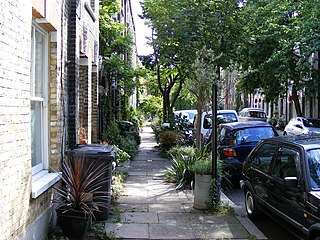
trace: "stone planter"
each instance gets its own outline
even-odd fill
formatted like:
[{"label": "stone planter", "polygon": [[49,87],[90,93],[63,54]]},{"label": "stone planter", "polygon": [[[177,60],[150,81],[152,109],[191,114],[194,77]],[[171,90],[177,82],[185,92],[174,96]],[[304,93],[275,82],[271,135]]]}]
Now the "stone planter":
[{"label": "stone planter", "polygon": [[194,203],[193,207],[196,209],[203,210],[201,209],[206,209],[210,208],[211,203],[211,199],[209,195],[210,187],[211,179],[212,181],[212,176],[210,175],[205,175],[195,174],[195,178],[194,195]]}]

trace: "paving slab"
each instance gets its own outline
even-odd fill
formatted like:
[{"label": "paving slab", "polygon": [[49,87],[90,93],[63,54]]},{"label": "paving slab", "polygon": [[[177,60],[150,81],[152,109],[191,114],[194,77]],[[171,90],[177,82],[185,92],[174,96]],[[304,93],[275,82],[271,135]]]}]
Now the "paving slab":
[{"label": "paving slab", "polygon": [[228,223],[220,224],[205,224],[201,223],[203,224],[192,224],[192,228],[195,235],[195,239],[247,239],[250,235],[241,225],[237,223],[233,224]]},{"label": "paving slab", "polygon": [[129,203],[131,204],[125,203],[121,203],[117,205],[117,209],[121,212],[150,212],[149,208],[149,204],[145,203]]},{"label": "paving slab", "polygon": [[181,203],[173,203],[169,204],[165,203],[157,203],[153,204],[148,204],[149,213],[150,212],[155,212],[159,213],[168,212],[186,212],[186,211],[184,207]]},{"label": "paving slab", "polygon": [[159,222],[158,217],[158,213],[156,212],[126,212],[121,214],[121,222],[128,223],[157,223]]},{"label": "paving slab", "polygon": [[196,239],[196,237],[193,230],[190,226],[186,225],[182,225],[178,226],[174,224],[162,223],[158,223],[160,224],[150,224],[149,227],[150,239]]},{"label": "paving slab", "polygon": [[115,235],[114,239],[150,239],[149,234],[149,224],[143,223],[145,224],[129,223],[106,223],[105,228],[106,231],[108,235],[108,233],[112,233]]}]

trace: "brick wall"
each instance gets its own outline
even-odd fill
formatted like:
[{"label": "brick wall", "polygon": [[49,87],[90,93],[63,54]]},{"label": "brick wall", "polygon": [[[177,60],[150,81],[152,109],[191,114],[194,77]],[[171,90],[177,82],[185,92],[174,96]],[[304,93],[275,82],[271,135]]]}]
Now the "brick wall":
[{"label": "brick wall", "polygon": [[[11,239],[18,235],[19,233],[29,220],[29,206],[31,182],[30,121],[30,85],[29,81],[30,77],[30,45],[31,25],[31,1],[23,1],[9,0],[0,2],[0,110],[0,177],[1,181],[0,194],[0,239]],[[29,8],[30,11],[24,11]]]},{"label": "brick wall", "polygon": [[[76,124],[68,126],[70,118],[74,122],[79,121],[79,96],[78,87],[79,74],[77,66],[79,62],[80,54],[91,60],[88,66],[83,68],[82,79],[84,83],[90,79],[93,84],[97,84],[97,74],[92,74],[92,65],[97,65],[97,53],[98,29],[97,20],[93,23],[92,19],[84,8],[83,1],[72,1],[72,3],[80,4],[82,14],[80,19],[75,15],[73,20],[75,25],[70,27],[70,1],[58,0],[50,0],[50,6],[54,6],[50,15],[52,22],[48,22],[45,18],[42,5],[49,1],[41,0],[36,1],[28,0],[8,0],[0,2],[0,133],[0,177],[1,181],[0,194],[0,239],[18,239],[25,235],[45,212],[50,211],[53,194],[52,189],[47,190],[35,199],[31,198],[32,178],[31,160],[30,97],[30,75],[31,31],[32,17],[39,18],[39,24],[46,28],[50,36],[49,53],[49,127],[49,167],[57,170],[67,148],[68,132],[72,137],[77,136]],[[97,98],[97,86],[88,86],[88,82],[82,91],[86,94],[87,101],[83,104],[86,104]],[[83,33],[78,29],[87,29],[86,49],[80,50],[78,35]],[[83,107],[83,118],[87,118],[87,122],[91,124],[91,120],[86,114],[92,106]],[[72,97],[74,108],[70,108],[70,100],[68,91],[73,87],[74,91]],[[32,8],[32,2],[37,2],[37,7]],[[69,63],[70,52],[72,57],[71,67]],[[69,41],[70,37],[74,37],[73,41]],[[70,86],[70,78],[74,84]],[[70,46],[75,51],[69,51]],[[91,89],[89,95],[87,89]],[[36,231],[42,231],[39,227]],[[88,20],[88,24],[83,22]]]}]

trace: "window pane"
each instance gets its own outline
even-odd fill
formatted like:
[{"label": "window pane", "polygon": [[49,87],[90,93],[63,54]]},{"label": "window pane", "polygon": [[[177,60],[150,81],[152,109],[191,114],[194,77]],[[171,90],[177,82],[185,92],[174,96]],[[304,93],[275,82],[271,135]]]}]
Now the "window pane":
[{"label": "window pane", "polygon": [[40,32],[36,30],[35,33],[35,53],[34,51],[35,57],[34,61],[35,65],[34,67],[35,71],[35,78],[34,85],[35,83],[34,89],[35,93],[34,93],[36,97],[43,97],[43,82],[45,69],[44,66],[45,59],[44,52],[45,54],[44,48],[45,44],[45,40],[44,36]]},{"label": "window pane", "polygon": [[310,182],[313,189],[319,189],[320,187],[320,149],[315,149],[307,151],[308,165],[309,166]]},{"label": "window pane", "polygon": [[41,155],[42,150],[41,131],[42,121],[41,110],[42,112],[41,102],[37,102],[33,101],[31,103],[31,127],[32,153],[32,167],[42,163],[42,153]]},{"label": "window pane", "polygon": [[252,165],[264,172],[268,172],[272,161],[276,152],[277,146],[272,144],[264,144],[259,150],[255,156],[254,155],[251,161],[252,161]]}]

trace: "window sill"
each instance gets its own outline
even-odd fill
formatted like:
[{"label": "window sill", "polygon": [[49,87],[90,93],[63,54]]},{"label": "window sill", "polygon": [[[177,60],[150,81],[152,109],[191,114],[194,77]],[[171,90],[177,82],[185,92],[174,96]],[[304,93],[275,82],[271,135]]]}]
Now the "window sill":
[{"label": "window sill", "polygon": [[59,173],[49,173],[49,172],[44,170],[38,173],[32,177],[32,190],[31,194],[32,198],[36,198],[41,195],[41,194],[47,190],[57,182],[59,181],[61,177]]}]

